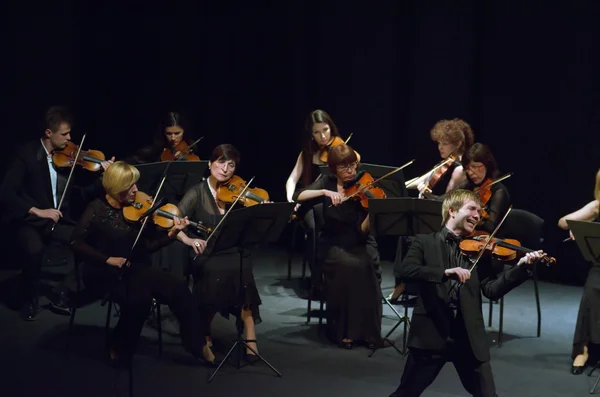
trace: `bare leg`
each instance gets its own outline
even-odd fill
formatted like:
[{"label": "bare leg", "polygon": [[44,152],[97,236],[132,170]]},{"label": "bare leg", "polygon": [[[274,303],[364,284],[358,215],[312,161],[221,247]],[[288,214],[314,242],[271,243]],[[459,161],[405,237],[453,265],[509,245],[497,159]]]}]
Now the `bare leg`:
[{"label": "bare leg", "polygon": [[[213,345],[212,341],[212,337],[209,335],[205,335],[206,343],[203,347],[203,354],[205,359],[210,362],[215,360],[215,358],[214,354],[211,349]],[[216,313],[212,312],[213,313],[208,313],[205,319],[207,326],[206,330],[210,330],[210,326],[214,317]]]},{"label": "bare leg", "polygon": [[587,361],[589,357],[589,354],[587,345],[583,345],[583,353],[576,356],[573,363],[573,366],[584,366]]},{"label": "bare leg", "polygon": [[[244,325],[245,333],[245,340],[256,340],[255,325],[251,310],[247,307],[242,309],[241,313],[241,317]],[[258,353],[258,350],[256,342],[247,342],[248,345]],[[250,355],[255,355],[250,349],[246,349],[246,353]]]}]

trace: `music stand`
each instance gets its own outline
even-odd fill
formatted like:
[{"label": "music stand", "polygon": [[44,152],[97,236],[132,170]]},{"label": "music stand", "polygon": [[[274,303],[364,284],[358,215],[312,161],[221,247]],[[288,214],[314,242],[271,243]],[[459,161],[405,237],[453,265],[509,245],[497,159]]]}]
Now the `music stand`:
[{"label": "music stand", "polygon": [[[418,234],[435,232],[440,229],[442,221],[441,209],[442,201],[406,197],[401,198],[369,199],[369,212],[370,230],[376,236],[414,236]],[[393,347],[403,355],[407,355],[407,333],[410,320],[407,314],[406,304],[404,316],[399,315],[387,298],[383,298],[398,316],[399,322],[385,335],[384,339],[389,341],[389,337],[400,325],[404,323],[403,351],[401,352],[390,342]],[[377,349],[373,349],[369,357],[373,355]]]},{"label": "music stand", "polygon": [[[202,182],[203,177],[208,165],[208,161],[195,161],[180,160],[176,161],[172,161],[169,170],[169,178],[166,180],[162,190],[162,195],[172,201],[179,201],[181,198],[190,187]],[[155,191],[166,167],[166,162],[153,162],[134,166],[140,171],[140,177],[137,183],[138,187],[141,191],[148,192]]]},{"label": "music stand", "polygon": [[[600,263],[600,223],[568,220],[567,223],[583,256],[586,261],[592,262],[593,265],[598,266]],[[589,393],[593,394],[600,380],[600,375],[598,375]],[[589,377],[600,366],[600,361],[592,368],[588,374]]]},{"label": "music stand", "polygon": [[[240,312],[244,304],[243,276],[243,255],[245,250],[251,246],[259,245],[276,242],[287,224],[296,203],[271,203],[253,206],[231,211],[228,216],[216,231],[216,235],[212,236],[205,251],[208,255],[233,248],[237,248],[239,253],[240,301]],[[243,328],[242,321],[237,321],[237,338],[225,357],[210,377],[208,382],[212,381],[215,376],[237,347],[238,351],[237,368],[241,368],[241,360],[245,347],[252,351],[258,358],[266,364],[281,378],[282,374],[252,348],[246,342],[256,342],[256,340],[246,340],[242,338]]]}]

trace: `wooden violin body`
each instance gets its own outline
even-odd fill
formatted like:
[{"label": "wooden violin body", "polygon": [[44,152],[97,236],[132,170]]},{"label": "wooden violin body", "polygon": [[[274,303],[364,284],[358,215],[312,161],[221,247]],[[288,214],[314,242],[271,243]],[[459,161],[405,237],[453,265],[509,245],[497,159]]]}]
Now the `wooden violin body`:
[{"label": "wooden violin body", "polygon": [[[153,201],[151,197],[145,193],[137,190],[134,203],[128,206],[123,208],[123,214],[126,220],[133,222],[138,222],[143,214],[147,212],[152,206]],[[169,229],[173,227],[174,223],[173,217],[180,217],[180,211],[176,205],[168,203],[162,206],[153,213],[152,218],[153,222],[162,229]],[[190,221],[190,225],[200,234],[208,235],[212,230],[201,223]]]},{"label": "wooden violin body", "polygon": [[225,204],[232,204],[239,196],[239,198],[239,202],[246,206],[252,206],[269,200],[269,196],[266,190],[258,188],[248,188],[242,197],[240,197],[241,192],[246,186],[246,182],[240,176],[235,175],[228,181],[220,185],[217,189],[217,200]]},{"label": "wooden violin body", "polygon": [[433,174],[428,180],[423,191],[427,192],[431,192],[432,190],[439,181],[446,173],[455,162],[457,160],[456,156],[452,155],[447,158],[441,166],[437,168]]},{"label": "wooden violin body", "polygon": [[[478,256],[485,246],[486,252],[492,255],[499,260],[508,261],[516,259],[520,255],[535,251],[528,248],[522,247],[520,241],[513,239],[505,239],[493,238],[486,247],[485,244],[490,235],[486,232],[480,231],[474,231],[471,235],[460,242],[460,249],[463,254],[472,257]],[[544,255],[543,259],[549,263],[556,263],[555,258]]]},{"label": "wooden violin body", "polygon": [[368,172],[364,172],[352,183],[343,189],[346,196],[360,201],[361,205],[366,209],[368,208],[368,202],[369,198],[386,198],[386,194],[381,188],[374,186],[375,180]]},{"label": "wooden violin body", "polygon": [[328,156],[329,152],[333,147],[344,144],[345,143],[343,139],[339,137],[335,136],[329,144],[321,148],[319,157],[320,161],[326,164],[328,163]]},{"label": "wooden violin body", "polygon": [[[102,152],[95,150],[81,150],[78,158],[76,164],[81,165],[83,168],[94,172],[102,169],[101,164],[105,160],[105,156]],[[75,159],[79,146],[68,140],[67,145],[64,149],[53,152],[52,157],[53,163],[58,167],[72,167],[75,163]]]},{"label": "wooden violin body", "polygon": [[164,148],[161,154],[161,161],[171,161],[175,160],[179,161],[200,161],[200,158],[196,155],[192,153],[192,150],[186,142],[183,140],[172,149],[168,148]]}]

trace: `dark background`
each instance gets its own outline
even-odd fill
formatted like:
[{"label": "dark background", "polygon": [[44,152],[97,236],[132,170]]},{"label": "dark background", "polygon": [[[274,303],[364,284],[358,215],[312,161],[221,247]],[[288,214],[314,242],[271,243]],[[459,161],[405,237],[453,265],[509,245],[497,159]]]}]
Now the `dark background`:
[{"label": "dark background", "polygon": [[[530,210],[546,220],[546,250],[558,259],[558,265],[544,270],[544,278],[571,283],[581,283],[588,269],[574,243],[560,243],[568,234],[555,226],[559,217],[593,200],[594,175],[598,171],[600,58],[598,47],[600,3],[596,1],[550,2],[458,1],[433,2],[429,1],[333,2],[310,1],[225,3],[167,10],[62,4],[45,16],[25,17],[15,11],[6,18],[3,46],[8,73],[4,74],[4,144],[8,148],[41,135],[43,114],[49,105],[64,104],[74,112],[73,141],[78,142],[86,131],[86,148],[102,150],[107,156],[123,157],[149,142],[161,113],[177,109],[191,116],[190,133],[205,137],[197,151],[204,160],[219,143],[232,143],[242,151],[241,177],[256,176],[255,185],[267,189],[275,201],[285,200],[284,184],[300,151],[304,118],[313,109],[322,108],[331,114],[344,137],[354,133],[350,144],[360,152],[365,162],[397,166],[413,158],[418,159],[405,173],[408,179],[426,171],[441,159],[428,132],[438,119],[463,118],[473,126],[476,140],[490,145],[503,172],[515,172],[505,184],[510,190],[514,207]],[[1,161],[4,168],[11,156],[6,152]]]}]

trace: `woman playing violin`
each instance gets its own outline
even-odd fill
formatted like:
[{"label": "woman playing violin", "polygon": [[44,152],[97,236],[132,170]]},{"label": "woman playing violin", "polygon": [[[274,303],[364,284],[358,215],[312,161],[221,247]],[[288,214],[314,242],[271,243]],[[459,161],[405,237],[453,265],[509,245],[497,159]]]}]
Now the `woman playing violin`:
[{"label": "woman playing violin", "polygon": [[430,131],[431,139],[437,144],[440,156],[443,160],[449,160],[445,164],[436,170],[428,173],[408,184],[407,188],[412,189],[416,188],[421,193],[431,194],[435,196],[440,196],[451,190],[465,178],[461,164],[462,156],[474,144],[474,135],[470,125],[461,119],[456,118],[451,120],[444,120],[438,121]]},{"label": "woman playing violin", "polygon": [[317,252],[318,262],[322,264],[327,287],[326,294],[326,309],[328,332],[330,338],[343,347],[351,349],[356,342],[364,342],[368,345],[375,345],[381,342],[381,331],[382,299],[373,258],[368,251],[369,221],[367,212],[358,200],[345,200],[347,186],[352,186],[357,177],[358,158],[355,152],[350,146],[343,144],[330,149],[328,167],[334,175],[324,176],[304,189],[294,193],[293,198],[301,203],[310,200],[322,200],[324,215],[323,231],[319,239]]},{"label": "woman playing violin", "polygon": [[168,112],[161,121],[158,128],[152,144],[137,151],[134,155],[126,160],[131,164],[139,164],[171,160],[175,158],[182,158],[192,161],[197,161],[200,159],[189,150],[189,145],[191,142],[190,136],[185,134],[185,122],[181,114],[176,112]]},{"label": "woman playing violin", "polygon": [[[589,359],[590,353],[596,353],[600,344],[600,331],[596,325],[600,319],[600,270],[600,266],[592,266],[588,274],[585,284],[582,298],[579,309],[573,341],[572,356],[573,362],[571,370],[572,374],[577,375],[582,374]],[[559,220],[558,225],[561,229],[569,230],[566,220],[575,220],[591,222],[598,222],[600,219],[600,169],[596,175],[596,180],[594,194],[595,199],[580,209],[570,214],[566,215]],[[571,239],[575,239],[571,232]]]},{"label": "woman playing violin", "polygon": [[487,145],[479,143],[475,143],[463,156],[462,162],[465,172],[466,180],[457,186],[457,188],[471,190],[477,190],[482,200],[482,218],[480,224],[478,224],[477,229],[491,233],[505,214],[510,205],[510,197],[507,188],[500,182],[487,187],[500,175],[495,158]]},{"label": "woman playing violin", "polygon": [[[210,343],[210,324],[217,311],[227,318],[231,314],[238,316],[244,325],[246,339],[254,341],[247,343],[257,352],[255,325],[261,322],[259,307],[261,301],[253,275],[252,264],[248,255],[244,255],[242,281],[243,285],[239,285],[239,254],[237,248],[219,252],[214,252],[209,255],[200,255],[191,264],[191,271],[194,277],[194,295],[205,319],[206,339]],[[240,154],[236,148],[229,144],[223,144],[216,147],[212,152],[209,163],[210,175],[206,180],[190,189],[178,204],[181,216],[188,216],[192,221],[201,222],[213,229],[222,218],[225,212],[225,205],[218,197],[219,188],[233,178],[240,162]],[[202,241],[188,229],[187,233],[180,233],[181,241],[193,247],[195,242]],[[240,295],[244,296],[245,301],[240,313]],[[247,358],[255,353],[248,349]],[[199,250],[195,249],[194,256]]]},{"label": "woman playing violin", "polygon": [[[131,357],[134,353],[141,330],[150,310],[153,298],[159,298],[168,305],[180,322],[183,345],[195,357],[214,364],[214,358],[206,346],[202,321],[196,310],[193,298],[185,282],[179,278],[151,266],[149,253],[174,241],[179,232],[189,224],[187,218],[175,218],[173,227],[166,233],[161,233],[153,226],[146,226],[132,254],[130,252],[139,231],[140,223],[132,224],[124,219],[123,209],[134,202],[137,190],[136,183],[139,177],[139,171],[134,167],[122,161],[117,161],[108,168],[104,174],[102,182],[106,195],[91,202],[83,214],[72,235],[72,246],[74,251],[83,262],[82,274],[85,285],[102,295],[112,288],[112,298],[117,300],[121,307],[120,319],[115,329],[110,349],[110,361],[115,364]],[[127,267],[128,276],[119,278],[123,267]]]}]

